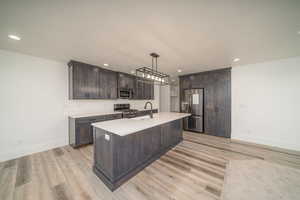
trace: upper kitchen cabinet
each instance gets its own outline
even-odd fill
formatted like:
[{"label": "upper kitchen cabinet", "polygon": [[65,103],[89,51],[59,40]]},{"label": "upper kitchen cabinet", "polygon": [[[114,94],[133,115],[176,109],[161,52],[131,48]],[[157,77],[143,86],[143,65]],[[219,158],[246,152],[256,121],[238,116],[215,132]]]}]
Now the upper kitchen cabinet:
[{"label": "upper kitchen cabinet", "polygon": [[119,98],[124,98],[121,95],[123,91],[131,93],[130,94],[129,99],[134,99],[134,98],[136,95],[136,76],[129,74],[119,72],[118,75],[118,88]]},{"label": "upper kitchen cabinet", "polygon": [[154,83],[151,81],[138,77],[136,77],[136,93],[134,95],[134,99],[147,99],[149,100],[154,99]]},{"label": "upper kitchen cabinet", "polygon": [[69,69],[69,99],[117,99],[117,73],[113,71],[105,69],[92,65],[87,64],[72,60],[68,63]]},{"label": "upper kitchen cabinet", "polygon": [[132,91],[135,87],[135,82],[136,76],[124,73],[119,72],[118,75],[118,86],[119,88],[132,89]]},{"label": "upper kitchen cabinet", "polygon": [[154,99],[154,84],[155,83],[151,82],[148,81],[144,83],[144,99],[148,99],[149,100]]},{"label": "upper kitchen cabinet", "polygon": [[99,89],[100,87],[99,98],[102,99],[116,99],[118,98],[117,89],[118,85],[117,84],[117,72],[116,72],[109,70],[104,69],[100,69],[99,74],[100,79],[99,84],[100,82]]},{"label": "upper kitchen cabinet", "polygon": [[180,88],[183,89],[191,89],[192,83],[191,79],[192,80],[191,76],[183,76],[181,77],[180,78]]}]

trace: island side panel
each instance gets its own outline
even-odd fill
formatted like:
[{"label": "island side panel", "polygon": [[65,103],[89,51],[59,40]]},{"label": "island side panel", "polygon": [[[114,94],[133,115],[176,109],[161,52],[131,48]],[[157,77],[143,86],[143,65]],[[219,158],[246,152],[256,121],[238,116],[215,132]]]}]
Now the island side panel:
[{"label": "island side panel", "polygon": [[[100,177],[104,182],[109,181],[109,182],[113,181],[114,176],[113,173],[113,140],[112,133],[110,133],[104,130],[97,128],[93,128],[94,134],[94,169],[95,167],[94,172],[96,170],[98,173],[96,173],[99,177],[99,172],[100,174],[101,172],[101,177]],[[103,180],[104,177],[107,180]]]},{"label": "island side panel", "polygon": [[125,136],[120,136],[114,135],[114,174],[115,180],[119,179],[127,174],[132,170],[138,167],[139,165],[144,163],[152,157],[159,153],[161,150],[161,129],[160,125],[155,127],[151,128],[141,131]]},{"label": "island side panel", "polygon": [[[114,190],[140,171],[164,154],[169,150],[182,141],[182,118],[171,122],[124,136],[120,136],[112,133],[107,132],[97,128],[94,128],[94,142],[95,140],[94,147],[94,171],[98,176],[112,191]],[[105,140],[105,134],[110,134],[110,141]]]},{"label": "island side panel", "polygon": [[163,149],[167,149],[171,146],[173,146],[179,143],[183,138],[183,120],[181,119],[168,123],[164,124],[161,126],[162,130],[161,137],[162,147]]}]

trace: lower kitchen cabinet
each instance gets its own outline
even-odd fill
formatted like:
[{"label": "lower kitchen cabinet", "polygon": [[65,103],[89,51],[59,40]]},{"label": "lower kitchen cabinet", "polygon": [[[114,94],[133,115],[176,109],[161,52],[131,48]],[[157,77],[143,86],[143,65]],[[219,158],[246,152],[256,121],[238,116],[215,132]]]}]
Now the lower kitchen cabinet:
[{"label": "lower kitchen cabinet", "polygon": [[75,148],[84,145],[93,143],[93,129],[91,125],[92,123],[117,119],[121,119],[123,114],[119,113],[117,114],[105,115],[89,117],[79,118],[75,118],[69,117],[69,144],[73,147]]},{"label": "lower kitchen cabinet", "polygon": [[[82,145],[91,144],[93,143],[93,129],[91,125],[93,123],[117,119],[121,119],[123,114],[119,113],[115,114],[96,116],[80,118],[75,118],[69,117],[69,143],[72,147],[76,148],[82,146]],[[142,116],[150,114],[151,110],[142,110],[137,113],[137,116]],[[158,110],[159,109],[153,109],[152,112],[157,114]]]},{"label": "lower kitchen cabinet", "polygon": [[93,142],[93,132],[91,124],[91,122],[87,120],[86,122],[86,120],[80,121],[82,120],[78,120],[76,124],[75,132],[76,134],[76,145],[78,146],[86,144],[89,144]]},{"label": "lower kitchen cabinet", "polygon": [[122,136],[94,127],[94,165],[93,169],[97,176],[113,191],[148,165],[157,159],[173,147],[182,141],[182,119],[178,119],[170,122],[140,131],[128,135]]}]

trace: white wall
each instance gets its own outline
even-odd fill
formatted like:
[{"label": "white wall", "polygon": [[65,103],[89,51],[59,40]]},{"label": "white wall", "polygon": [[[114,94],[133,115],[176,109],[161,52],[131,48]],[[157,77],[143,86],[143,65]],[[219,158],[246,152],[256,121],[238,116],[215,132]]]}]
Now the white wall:
[{"label": "white wall", "polygon": [[296,150],[300,150],[300,62],[300,57],[250,65],[235,67],[232,70],[232,138],[258,143]]},{"label": "white wall", "polygon": [[161,86],[160,93],[160,110],[163,112],[170,112],[170,101],[171,103],[170,96],[170,86],[168,85],[164,86]]},{"label": "white wall", "polygon": [[[11,52],[0,50],[0,142],[0,161],[11,159],[32,153],[41,151],[68,144],[68,115],[73,114],[91,113],[113,111],[113,103],[125,103],[129,102],[133,108],[143,109],[145,101],[141,100],[137,101],[115,100],[82,100],[72,101],[68,100],[68,76],[66,63],[62,63],[54,61]],[[155,87],[155,99],[153,103],[154,108],[159,108],[159,87]]]}]

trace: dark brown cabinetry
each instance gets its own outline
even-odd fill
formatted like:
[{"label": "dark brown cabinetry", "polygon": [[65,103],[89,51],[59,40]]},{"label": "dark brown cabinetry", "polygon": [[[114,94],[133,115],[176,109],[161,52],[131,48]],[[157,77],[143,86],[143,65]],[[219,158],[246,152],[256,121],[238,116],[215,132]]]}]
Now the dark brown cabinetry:
[{"label": "dark brown cabinetry", "polygon": [[231,134],[231,71],[230,67],[225,69],[204,72],[195,74],[185,75],[180,77],[180,89],[181,101],[183,97],[183,93],[185,89],[191,89],[204,88],[204,133],[216,136],[220,136],[230,138]]},{"label": "dark brown cabinetry", "polygon": [[136,93],[136,76],[130,74],[124,73],[119,72],[118,75],[118,90],[119,98],[125,98],[121,96],[120,97],[121,91],[125,91],[129,92],[129,99],[135,99]]},{"label": "dark brown cabinetry", "polygon": [[134,99],[146,99],[151,100],[149,99],[154,99],[154,85],[151,81],[138,77],[136,79],[136,93],[134,97]]},{"label": "dark brown cabinetry", "polygon": [[112,190],[114,190],[126,181],[152,162],[157,159],[171,148],[178,144],[182,139],[182,118],[168,123],[144,130],[124,136],[117,135],[98,128],[94,128],[94,171],[99,178]]},{"label": "dark brown cabinetry", "polygon": [[178,123],[172,122],[174,123],[168,123],[161,126],[161,143],[164,148],[166,148],[171,145],[175,145],[180,141],[182,140],[182,123]]},{"label": "dark brown cabinetry", "polygon": [[[71,146],[76,148],[81,146],[84,145],[93,143],[93,128],[91,125],[92,123],[111,120],[117,119],[121,119],[122,118],[122,114],[121,113],[117,113],[115,114],[105,115],[88,117],[76,118],[69,117],[69,143]],[[150,114],[151,110],[143,110],[137,112],[137,116],[142,116]],[[159,109],[154,109],[153,108],[152,113],[157,113]]]},{"label": "dark brown cabinetry", "polygon": [[154,85],[152,81],[147,80],[140,77],[136,77],[136,76],[124,73],[120,73],[119,71],[118,76],[118,91],[125,89],[125,90],[129,90],[131,91],[131,95],[130,99],[145,100],[149,100],[154,99]]},{"label": "dark brown cabinetry", "polygon": [[117,119],[121,119],[123,114],[119,113],[117,114],[106,115],[89,117],[79,118],[69,118],[69,144],[74,147],[80,147],[80,146],[93,143],[93,129],[91,125],[92,123]]},{"label": "dark brown cabinetry", "polygon": [[142,78],[137,77],[136,80],[136,93],[134,97],[134,99],[144,99],[144,83]]},{"label": "dark brown cabinetry", "polygon": [[144,99],[148,99],[149,100],[154,99],[154,86],[153,82],[146,81],[144,84],[144,90],[143,88],[144,94]]},{"label": "dark brown cabinetry", "polygon": [[93,122],[87,119],[85,120],[77,120],[76,123],[75,131],[76,135],[76,140],[74,146],[79,146],[87,144],[91,144],[93,141],[93,132],[91,124]]},{"label": "dark brown cabinetry", "polygon": [[69,99],[115,99],[119,98],[119,90],[126,90],[130,91],[130,99],[154,99],[154,84],[150,81],[130,74],[112,71],[92,65],[72,60],[68,63],[69,69]]},{"label": "dark brown cabinetry", "polygon": [[118,75],[118,88],[122,89],[125,88],[123,89],[128,89],[134,91],[135,91],[135,82],[136,76],[124,73],[119,72]]},{"label": "dark brown cabinetry", "polygon": [[68,63],[69,69],[69,99],[117,99],[117,73],[113,71],[101,68],[96,66],[83,63],[76,61],[71,61]]}]

